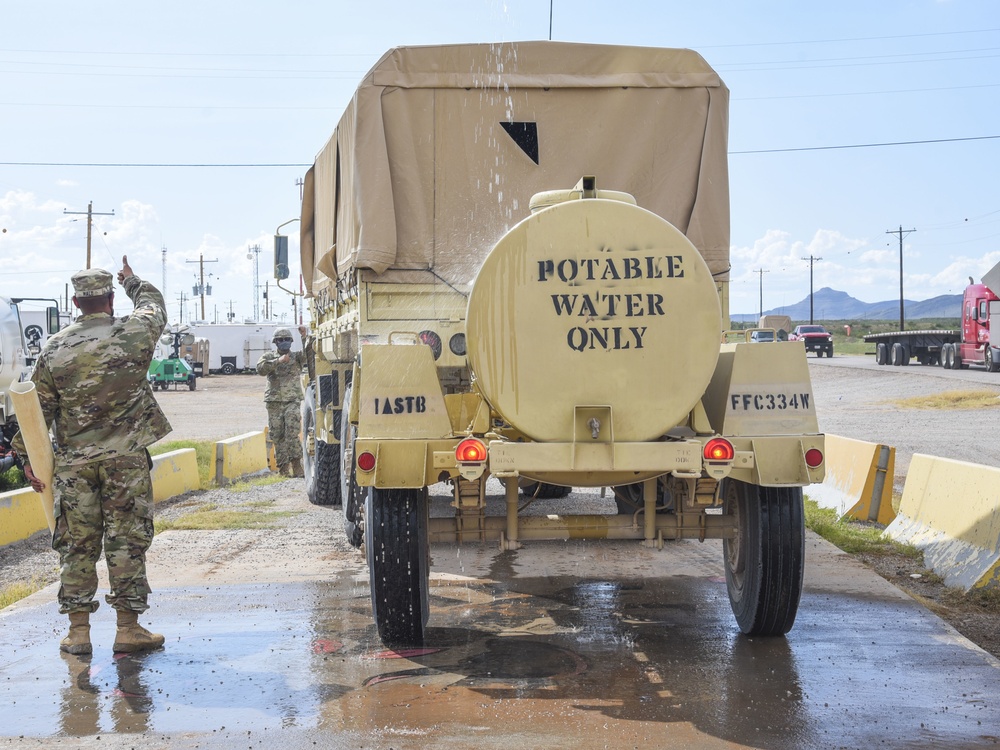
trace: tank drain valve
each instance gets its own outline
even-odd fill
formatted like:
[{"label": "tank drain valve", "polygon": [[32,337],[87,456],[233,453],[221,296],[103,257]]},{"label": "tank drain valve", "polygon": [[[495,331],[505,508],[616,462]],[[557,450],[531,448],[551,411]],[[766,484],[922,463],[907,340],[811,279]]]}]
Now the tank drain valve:
[{"label": "tank drain valve", "polygon": [[588,422],[587,425],[591,430],[592,434],[592,438],[596,440],[599,436],[601,425],[600,421],[596,417],[592,417]]}]

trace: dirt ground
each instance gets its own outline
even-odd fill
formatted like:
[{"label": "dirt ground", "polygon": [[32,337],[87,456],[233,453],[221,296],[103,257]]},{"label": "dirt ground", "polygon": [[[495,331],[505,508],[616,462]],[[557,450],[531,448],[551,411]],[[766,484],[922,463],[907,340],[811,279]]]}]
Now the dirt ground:
[{"label": "dirt ground", "polygon": [[[897,484],[899,488],[911,455],[915,452],[943,455],[964,450],[957,433],[950,442],[942,442],[941,425],[951,423],[962,429],[967,446],[969,434],[994,434],[995,413],[966,413],[942,420],[941,412],[902,414],[887,401],[935,391],[978,387],[942,378],[903,374],[887,368],[875,375],[861,368],[825,366],[831,360],[819,361],[809,358],[821,430],[848,437],[897,445]],[[267,414],[262,401],[265,379],[252,375],[214,376],[198,380],[198,388],[155,393],[174,429],[164,440],[219,440],[265,427]],[[944,586],[939,577],[924,569],[921,562],[902,556],[860,556],[861,561],[932,610],[977,645],[1000,659],[1000,608],[996,599],[983,601],[973,596],[964,596]],[[33,580],[47,585],[59,577],[55,558],[42,533],[29,540],[0,548],[0,585]],[[182,513],[190,498],[159,506],[157,512],[168,517]],[[1000,453],[987,455],[982,463],[1000,466]]]}]

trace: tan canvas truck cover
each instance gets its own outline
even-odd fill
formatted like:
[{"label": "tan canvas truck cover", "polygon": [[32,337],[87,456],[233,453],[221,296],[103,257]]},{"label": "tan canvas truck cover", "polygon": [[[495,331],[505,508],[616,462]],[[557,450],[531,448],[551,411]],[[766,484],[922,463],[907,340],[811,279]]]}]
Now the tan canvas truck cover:
[{"label": "tan canvas truck cover", "polygon": [[537,192],[575,184],[583,174],[596,175],[598,187],[631,193],[642,207],[666,219],[683,232],[704,257],[716,281],[729,279],[729,204],[727,162],[728,89],[700,55],[688,50],[544,42],[395,48],[387,53],[364,78],[333,134],[305,179],[302,222],[302,267],[308,293],[315,295],[339,276],[351,280],[353,269],[368,269],[383,282],[445,283],[467,292],[484,257],[505,232],[528,214],[529,199]]}]

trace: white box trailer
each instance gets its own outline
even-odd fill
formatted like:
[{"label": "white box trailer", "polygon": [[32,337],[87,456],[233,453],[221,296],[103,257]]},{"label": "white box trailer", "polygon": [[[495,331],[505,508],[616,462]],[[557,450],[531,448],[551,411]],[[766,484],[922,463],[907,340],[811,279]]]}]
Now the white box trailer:
[{"label": "white box trailer", "polygon": [[228,324],[206,324],[196,323],[188,326],[188,331],[197,338],[206,339],[209,343],[209,360],[207,364],[207,374],[231,374],[253,370],[262,355],[273,348],[272,339],[274,331],[281,326],[295,329],[295,325],[270,322],[262,323]]}]

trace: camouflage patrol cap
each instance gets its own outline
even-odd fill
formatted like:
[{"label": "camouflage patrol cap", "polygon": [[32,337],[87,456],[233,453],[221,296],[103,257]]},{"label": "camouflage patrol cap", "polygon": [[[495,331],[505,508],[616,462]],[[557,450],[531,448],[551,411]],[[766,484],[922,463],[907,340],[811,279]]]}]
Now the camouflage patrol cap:
[{"label": "camouflage patrol cap", "polygon": [[109,294],[113,289],[113,278],[110,273],[102,269],[94,269],[82,270],[73,275],[71,279],[76,297],[83,298],[96,297]]},{"label": "camouflage patrol cap", "polygon": [[287,328],[279,328],[274,331],[272,338],[272,342],[276,341],[279,339],[292,339],[292,335],[291,331]]}]

